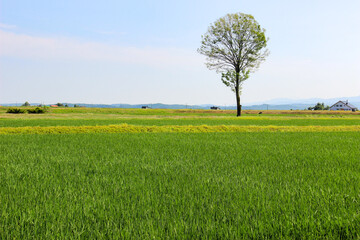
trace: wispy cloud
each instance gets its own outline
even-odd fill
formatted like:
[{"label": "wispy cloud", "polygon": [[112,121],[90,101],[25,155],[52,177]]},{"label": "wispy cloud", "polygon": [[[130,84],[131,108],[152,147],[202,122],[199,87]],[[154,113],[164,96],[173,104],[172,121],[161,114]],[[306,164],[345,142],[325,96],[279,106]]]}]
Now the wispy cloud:
[{"label": "wispy cloud", "polygon": [[3,29],[9,29],[7,30],[11,29],[15,29],[17,27],[15,25],[11,25],[2,23],[0,23],[0,28]]},{"label": "wispy cloud", "polygon": [[33,36],[0,30],[0,56],[6,56],[22,58],[58,60],[64,59],[69,60],[104,61],[113,61],[131,64],[140,64],[159,67],[174,66],[185,67],[198,66],[203,64],[203,59],[193,50],[173,48],[153,48],[149,47],[145,48],[123,46],[106,44],[98,42],[84,41],[68,38],[57,38]]}]

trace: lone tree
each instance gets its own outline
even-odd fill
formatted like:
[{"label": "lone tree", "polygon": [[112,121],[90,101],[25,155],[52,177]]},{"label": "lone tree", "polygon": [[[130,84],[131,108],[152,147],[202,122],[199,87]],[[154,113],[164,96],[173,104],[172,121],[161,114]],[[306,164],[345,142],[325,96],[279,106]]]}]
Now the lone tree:
[{"label": "lone tree", "polygon": [[22,106],[27,106],[25,107],[30,106],[30,104],[27,100],[23,105],[22,103]]},{"label": "lone tree", "polygon": [[257,69],[262,61],[264,61],[269,52],[266,48],[268,40],[265,35],[265,29],[261,28],[252,15],[240,13],[228,14],[211,24],[207,31],[202,37],[201,47],[197,51],[207,57],[207,67],[211,70],[215,70],[222,75],[221,79],[223,83],[236,93],[237,116],[241,116],[241,108],[240,99],[242,84],[245,80],[249,78],[249,74]]}]

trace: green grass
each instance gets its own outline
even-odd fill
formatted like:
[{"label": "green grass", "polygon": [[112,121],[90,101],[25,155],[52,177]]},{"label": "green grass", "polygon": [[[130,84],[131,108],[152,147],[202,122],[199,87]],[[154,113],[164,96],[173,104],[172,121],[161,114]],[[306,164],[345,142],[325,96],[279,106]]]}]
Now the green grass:
[{"label": "green grass", "polygon": [[0,135],[0,239],[58,239],[71,238],[92,239],[96,238],[111,239],[258,239],[343,239],[360,238],[360,132],[343,133],[206,133],[192,134],[188,133],[120,134],[19,135]]},{"label": "green grass", "polygon": [[[48,108],[49,112],[53,114],[104,114],[108,115],[111,114],[120,115],[151,116],[155,115],[162,116],[186,116],[188,115],[193,116],[226,115],[231,116],[236,114],[235,110],[225,111],[203,110],[181,109],[144,109],[136,108],[138,109],[128,108],[80,108],[82,107],[75,108],[71,107],[67,108],[63,107],[64,108]],[[0,113],[5,113],[9,107],[0,107]],[[28,109],[33,107],[19,107],[17,108]]]},{"label": "green grass", "polygon": [[249,125],[264,126],[268,125],[283,126],[331,126],[360,125],[360,117],[354,118],[324,118],[314,117],[316,118],[275,117],[243,117],[239,118],[233,117],[194,118],[176,118],[174,117],[160,118],[82,118],[72,119],[68,117],[59,119],[55,118],[20,118],[0,118],[0,127],[13,127],[36,126],[91,126],[110,125],[127,123],[133,125],[153,126],[176,125],[242,125],[248,126]]},{"label": "green grass", "polygon": [[[6,108],[0,108],[0,239],[191,239],[360,239],[360,233],[360,116],[349,113],[344,114],[326,112],[314,115],[310,112],[270,112],[260,115],[250,111],[240,118],[233,117],[235,111],[195,111],[191,110],[55,108],[45,115],[13,115],[5,113]],[[317,131],[351,131],[347,132],[321,132]],[[207,133],[213,131],[226,131],[221,133]]]}]

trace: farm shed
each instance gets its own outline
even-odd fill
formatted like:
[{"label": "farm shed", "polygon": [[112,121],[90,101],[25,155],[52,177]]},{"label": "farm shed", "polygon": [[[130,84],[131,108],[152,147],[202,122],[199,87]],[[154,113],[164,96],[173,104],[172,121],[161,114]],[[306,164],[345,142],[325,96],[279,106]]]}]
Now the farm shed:
[{"label": "farm shed", "polygon": [[347,111],[356,111],[359,109],[346,101],[339,101],[337,102],[330,107],[330,110],[334,110],[336,111],[340,110]]}]

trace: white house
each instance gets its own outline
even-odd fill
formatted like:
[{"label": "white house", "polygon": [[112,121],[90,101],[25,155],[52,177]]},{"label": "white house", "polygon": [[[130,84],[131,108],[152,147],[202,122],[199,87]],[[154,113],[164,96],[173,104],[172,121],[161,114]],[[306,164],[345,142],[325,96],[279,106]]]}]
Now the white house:
[{"label": "white house", "polygon": [[349,101],[338,101],[337,103],[333,104],[330,108],[330,110],[334,110],[336,111],[340,110],[349,111],[357,111],[358,109],[354,106],[349,103],[347,102]]}]

